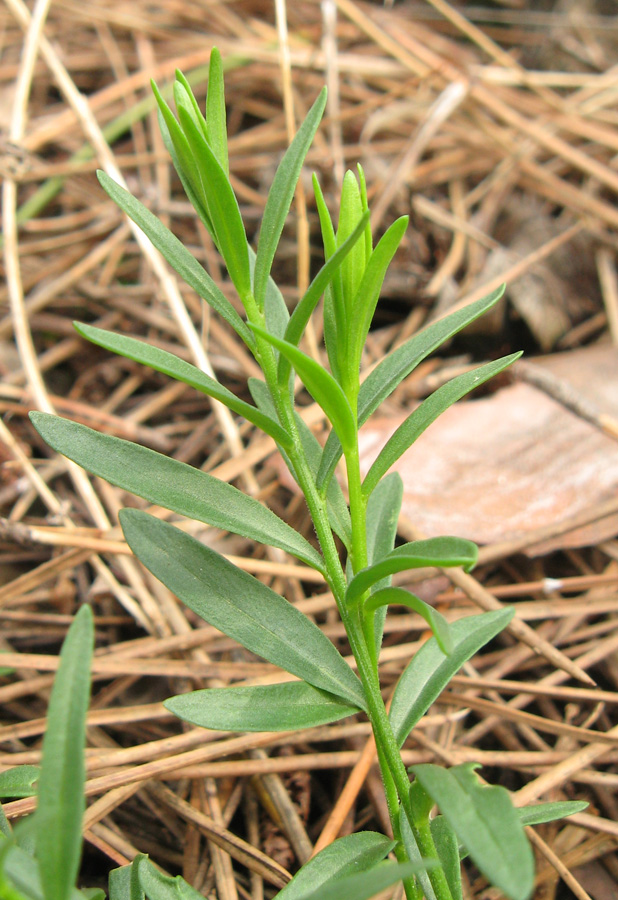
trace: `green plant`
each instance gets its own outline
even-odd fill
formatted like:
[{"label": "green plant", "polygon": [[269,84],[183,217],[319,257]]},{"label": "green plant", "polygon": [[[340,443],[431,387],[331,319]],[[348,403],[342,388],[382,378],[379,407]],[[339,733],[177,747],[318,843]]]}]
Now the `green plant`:
[{"label": "green plant", "polygon": [[[318,549],[256,500],[206,473],[142,447],[53,416],[32,412],[32,422],[49,445],[100,477],[168,510],[283,550],[320,572],[334,595],[356,663],[358,676],[315,624],[268,587],[173,525],[133,508],[120,512],[124,536],[138,559],[190,608],[219,630],[298,679],[273,685],[203,690],[169,699],[166,706],[182,719],[209,728],[240,731],[285,730],[321,725],[358,713],[367,714],[374,734],[395,839],[368,832],[342,838],[310,861],[278,895],[283,900],[360,900],[402,879],[408,900],[462,900],[460,859],[468,854],[481,871],[512,900],[526,900],[533,888],[533,857],[523,826],[576,812],[582,804],[552,804],[516,811],[505,788],[482,786],[469,764],[448,770],[432,765],[414,766],[411,784],[399,747],[460,666],[507,625],[514,611],[507,609],[466,618],[451,624],[416,596],[390,584],[393,573],[426,566],[475,566],[478,548],[467,540],[446,536],[394,546],[402,493],[401,478],[389,470],[405,450],[446,408],[516,360],[518,353],[487,364],[446,383],[409,415],[383,448],[363,480],[359,465],[358,429],[420,361],[497,302],[501,291],[435,322],[385,357],[361,384],[361,356],[386,271],[405,232],[406,216],[393,223],[374,248],[363,172],[345,174],[336,230],[316,179],[314,185],[326,261],[290,315],[270,271],[305,157],[324,111],[325,91],[318,97],[277,169],[267,200],[256,250],[251,249],[229,177],[222,68],[218,52],[212,51],[205,118],[181,72],[174,85],[176,116],[155,87],[163,136],[185,191],[223,258],[247,317],[243,318],[180,241],[136,199],[101,172],[98,177],[105,190],[149,238],[186,282],[227,321],[258,362],[265,378],[248,383],[255,405],[245,402],[191,364],[136,339],[79,323],[76,330],[90,341],[184,382],[216,399],[272,436],[305,497],[317,537]],[[387,713],[380,690],[378,660],[387,606],[405,604],[424,618],[434,634],[404,670]],[[129,874],[116,875],[112,886],[118,897],[196,896],[185,882],[164,880],[148,862],[138,858]],[[324,412],[332,430],[323,448],[294,409],[294,372]],[[312,314],[322,296],[328,371],[298,348]],[[333,472],[343,456],[349,502]],[[392,850],[397,862],[382,862]],[[430,817],[436,802],[441,815]]]}]

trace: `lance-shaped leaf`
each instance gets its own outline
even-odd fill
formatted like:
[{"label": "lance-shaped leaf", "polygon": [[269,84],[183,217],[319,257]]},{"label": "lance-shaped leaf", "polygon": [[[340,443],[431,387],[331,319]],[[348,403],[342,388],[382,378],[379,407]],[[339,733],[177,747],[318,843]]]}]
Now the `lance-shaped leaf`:
[{"label": "lance-shaped leaf", "polygon": [[38,780],[40,775],[40,767],[31,765],[19,765],[0,773],[0,798],[22,798],[35,795],[37,791],[35,784]]},{"label": "lance-shaped leaf", "polygon": [[[290,316],[285,300],[280,290],[272,278],[268,277],[264,306],[264,314],[267,330],[276,337],[283,338]],[[249,261],[252,280],[255,267],[256,255],[252,247],[248,244]]]},{"label": "lance-shaped leaf", "polygon": [[453,645],[451,653],[446,657],[433,637],[424,643],[403,672],[394,692],[389,715],[392,729],[399,746],[403,744],[411,730],[436,700],[460,667],[507,626],[514,614],[512,606],[501,609],[461,619],[451,624],[449,630]]},{"label": "lance-shaped leaf", "polygon": [[326,88],[323,88],[297,132],[279,164],[269,192],[261,223],[258,243],[253,285],[253,293],[259,308],[263,307],[267,281],[270,273],[275,254],[294,194],[303,163],[322,117],[326,102]]},{"label": "lance-shaped leaf", "polygon": [[34,411],[30,416],[36,430],[50,446],[94,474],[157,505],[202,522],[284,550],[321,572],[325,569],[321,556],[303,537],[265,506],[236,488],[198,469],[131,442],[107,435],[66,419]]},{"label": "lance-shaped leaf", "polygon": [[395,842],[383,835],[373,832],[358,832],[336,840],[322,850],[309,860],[277,895],[276,900],[298,900],[310,890],[316,891],[348,875],[370,870],[386,856],[395,847]]},{"label": "lance-shaped leaf", "polygon": [[389,227],[376,246],[368,260],[353,302],[353,307],[349,319],[351,331],[350,351],[350,359],[355,368],[355,377],[357,377],[361,357],[387,270],[397,250],[407,228],[409,217],[405,216],[398,219]]},{"label": "lance-shaped leaf", "polygon": [[248,649],[310,684],[337,696],[359,708],[366,708],[360,681],[331,642],[313,622],[278,594],[195,539],[171,525],[136,509],[123,509],[120,514],[121,524],[128,543],[138,559],[184,603],[206,621]]},{"label": "lance-shaped leaf", "polygon": [[111,351],[150,367],[190,386],[221,402],[233,411],[250,421],[271,437],[283,447],[289,449],[292,443],[290,438],[280,425],[269,416],[239,398],[217,381],[186,361],[168,352],[127,335],[123,335],[81,323],[73,323],[76,330],[88,340]]},{"label": "lance-shaped leaf", "polygon": [[[337,381],[341,381],[341,374],[339,360],[347,357],[348,335],[344,325],[346,321],[341,269],[337,267],[332,280],[326,291],[324,306],[324,339],[331,370]],[[314,173],[313,182],[316,204],[318,212],[325,255],[327,261],[334,255],[337,249],[337,241],[332,221],[318,181]]]},{"label": "lance-shaped leaf", "polygon": [[[366,517],[367,545],[367,556],[369,565],[386,556],[393,550],[397,534],[398,521],[403,497],[403,483],[400,475],[395,472],[384,478],[370,496],[367,504]],[[376,611],[373,623],[376,653],[380,652],[387,606]],[[372,586],[374,591],[390,586],[391,579],[388,577]],[[338,484],[337,479],[331,479],[329,486]]]},{"label": "lance-shaped leaf", "polygon": [[163,703],[176,716],[195,725],[215,730],[250,732],[298,730],[334,722],[359,712],[359,707],[345,702],[338,697],[313,687],[304,681],[275,684],[218,688],[200,690],[170,698]]},{"label": "lance-shaped leaf", "polygon": [[137,864],[139,883],[149,900],[203,900],[203,895],[189,884],[179,875],[173,877],[162,874],[146,857],[142,857]]},{"label": "lance-shaped leaf", "polygon": [[94,641],[93,615],[89,605],[80,608],[66,636],[60,655],[60,661],[48,707],[47,726],[43,741],[41,771],[38,787],[38,802],[35,818],[36,852],[45,900],[57,900],[70,897],[78,873],[82,846],[82,819],[85,808],[84,784],[85,779],[84,747],[86,732],[86,717],[90,694],[90,666]]},{"label": "lance-shaped leaf", "polygon": [[[369,220],[368,211],[359,222],[355,230],[327,261],[314,278],[309,287],[295,308],[291,316],[283,338],[290,344],[298,345],[307,324],[322,295],[326,291],[344,259],[362,235]],[[291,363],[284,357],[280,357],[278,376],[280,383],[284,383],[288,377]]]},{"label": "lance-shaped leaf", "polygon": [[474,771],[478,764],[466,763],[449,769],[431,764],[418,764],[411,769],[425,790],[433,799],[476,865],[492,884],[500,889],[512,900],[529,900],[534,884],[534,857],[519,817],[507,790],[503,787],[482,785]]},{"label": "lance-shaped leaf", "polygon": [[408,416],[389,439],[370,468],[363,483],[363,493],[368,496],[383,476],[400,457],[433,422],[448,408],[464,396],[502,371],[520,357],[522,353],[515,353],[508,356],[484,365],[454,378],[439,388],[425,400]]},{"label": "lance-shaped leaf", "polygon": [[461,877],[461,865],[458,840],[455,832],[443,816],[436,816],[430,822],[430,829],[451,894],[452,900],[463,900]]},{"label": "lance-shaped leaf", "polygon": [[229,175],[228,149],[223,67],[221,56],[218,48],[212,48],[210,56],[206,106],[206,120],[209,144],[225,173]]},{"label": "lance-shaped leaf", "polygon": [[523,825],[528,826],[547,823],[553,821],[576,814],[585,810],[590,804],[586,801],[557,801],[516,808],[517,813]]},{"label": "lance-shaped leaf", "polygon": [[363,604],[363,609],[368,615],[380,607],[393,604],[406,606],[421,616],[429,625],[435,637],[442,652],[447,655],[453,651],[453,641],[450,635],[450,629],[447,621],[439,612],[416,596],[401,588],[393,587],[388,587],[371,594]]},{"label": "lance-shaped leaf", "polygon": [[351,606],[355,604],[366,591],[383,578],[401,571],[428,566],[450,567],[462,566],[469,570],[475,565],[478,557],[478,547],[470,541],[456,537],[444,536],[404,544],[394,550],[383,559],[359,571],[349,584],[346,593],[346,603]]},{"label": "lance-shaped leaf", "polygon": [[344,448],[351,448],[355,446],[356,438],[356,427],[353,414],[347,399],[342,389],[332,376],[316,362],[293,345],[274,337],[259,326],[250,325],[256,333],[277,348],[281,354],[289,360],[306,388],[323,410],[337,433]]},{"label": "lance-shaped leaf", "polygon": [[[174,98],[176,102],[190,102],[191,112],[195,123],[201,131],[205,138],[209,141],[209,136],[206,121],[200,109],[192,89],[188,80],[180,70],[177,68],[175,73],[176,81],[173,87]],[[182,94],[179,94],[179,86],[182,87]]]},{"label": "lance-shaped leaf", "polygon": [[[410,339],[383,359],[360,386],[358,401],[358,426],[360,427],[378,407],[413,370],[420,362],[447,340],[475,320],[499,301],[504,292],[504,285],[491,294],[433,323]],[[330,435],[326,443],[318,477],[319,489],[331,478],[342,452],[336,435]]]},{"label": "lance-shaped leaf", "polygon": [[190,110],[190,99],[177,107],[179,119],[201,180],[209,214],[216,236],[217,247],[225,262],[231,278],[242,300],[251,294],[251,284],[246,235],[237,200],[227,175],[192,117]]},{"label": "lance-shaped leaf", "polygon": [[[341,245],[349,236],[353,232],[364,213],[360,190],[357,179],[351,170],[345,172],[342,185],[338,225],[336,237],[337,246]],[[366,255],[366,246],[364,241],[355,246],[353,250],[341,267],[341,279],[344,305],[346,310],[346,318],[348,322],[352,323],[352,316],[356,313],[354,302],[368,261]]]},{"label": "lance-shaped leaf", "polygon": [[252,334],[245,323],[225,296],[212,279],[190,252],[174,234],[162,224],[160,220],[126,190],[119,185],[104,172],[98,171],[97,176],[102,187],[110,197],[144,233],[172,267],[194,291],[224,318],[248,346],[252,347],[255,342]]},{"label": "lance-shaped leaf", "polygon": [[407,863],[385,862],[381,863],[367,871],[350,875],[331,881],[317,889],[310,887],[304,892],[293,896],[295,900],[368,900],[392,885],[435,866],[434,861],[424,860],[419,863]]}]

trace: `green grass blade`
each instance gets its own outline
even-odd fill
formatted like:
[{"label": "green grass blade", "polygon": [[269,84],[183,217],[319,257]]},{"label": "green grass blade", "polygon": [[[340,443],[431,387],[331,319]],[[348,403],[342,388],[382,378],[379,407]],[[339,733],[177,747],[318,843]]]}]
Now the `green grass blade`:
[{"label": "green grass blade", "polygon": [[369,496],[383,476],[427,428],[447,409],[467,394],[501,372],[522,355],[515,353],[484,365],[454,378],[439,388],[419,405],[404,421],[389,439],[370,468],[363,483],[363,494]]},{"label": "green grass blade", "polygon": [[278,167],[269,192],[262,219],[257,247],[257,253],[253,285],[253,293],[259,308],[263,308],[267,282],[280,238],[292,201],[303,163],[323,115],[326,102],[326,88],[324,88],[312,106],[285,153]]},{"label": "green grass blade", "polygon": [[389,715],[392,729],[399,746],[403,744],[412,729],[427,711],[463,664],[471,658],[508,625],[514,614],[512,606],[501,609],[461,619],[448,626],[454,650],[446,657],[433,637],[422,645],[404,671],[395,689]]},{"label": "green grass blade", "polygon": [[127,540],[139,560],[183,602],[206,621],[248,649],[310,684],[329,692],[361,708],[366,708],[360,681],[331,642],[314,623],[283,598],[249,574],[242,571],[209,548],[173,526],[135,509],[125,509],[120,512],[121,524]]},{"label": "green grass blade", "polygon": [[251,293],[251,283],[246,234],[237,200],[227,175],[208,144],[201,131],[196,125],[188,109],[184,104],[178,107],[179,120],[200,177],[209,215],[215,232],[217,247],[223,258],[231,278],[241,299],[248,297]]},{"label": "green grass blade", "polygon": [[38,788],[38,804],[35,816],[36,838],[36,850],[45,900],[63,900],[70,897],[78,873],[82,844],[82,819],[85,808],[84,784],[85,779],[84,747],[86,731],[86,717],[90,694],[90,669],[94,640],[93,616],[90,607],[82,606],[75,617],[64,642],[48,708],[47,726],[43,742],[41,770]]},{"label": "green grass blade", "polygon": [[347,448],[355,447],[356,442],[356,426],[351,408],[342,389],[332,376],[316,362],[294,346],[273,336],[258,326],[250,325],[255,332],[278,349],[291,363],[306,388],[323,410],[337,433],[343,446]]},{"label": "green grass blade", "polygon": [[[491,294],[433,323],[411,338],[381,361],[361,385],[358,398],[358,422],[359,428],[378,407],[413,370],[418,364],[447,340],[482,315],[498,302],[504,292],[504,285]],[[331,479],[342,451],[336,435],[331,435],[326,443],[318,477],[318,489]]]},{"label": "green grass blade", "polygon": [[387,587],[371,594],[363,605],[363,610],[370,613],[381,607],[393,604],[406,606],[418,614],[428,623],[441,650],[446,655],[450,654],[454,647],[448,623],[444,617],[435,609],[408,591],[397,587]]},{"label": "green grass blade", "polygon": [[395,847],[395,842],[383,835],[375,832],[357,832],[336,840],[309,860],[277,895],[275,900],[299,900],[310,890],[316,891],[348,875],[370,870],[382,860]]},{"label": "green grass blade", "polygon": [[284,448],[289,449],[292,445],[291,439],[279,424],[269,416],[239,398],[218,382],[191,364],[168,352],[131,337],[80,323],[73,323],[76,330],[88,340],[111,351],[150,367],[190,386],[221,402],[234,412],[250,421],[271,437]]},{"label": "green grass blade", "polygon": [[213,46],[210,57],[206,107],[206,118],[208,139],[214,153],[225,173],[229,176],[228,144],[227,135],[226,110],[224,86],[223,67],[220,51]]},{"label": "green grass blade", "polygon": [[351,606],[355,604],[367,590],[382,579],[390,575],[410,569],[431,566],[447,567],[462,566],[469,569],[473,567],[478,557],[478,546],[467,540],[449,536],[442,536],[405,544],[395,549],[384,558],[358,572],[348,586],[346,593],[346,603]]},{"label": "green grass blade", "polygon": [[66,419],[34,411],[31,416],[34,427],[50,446],[94,474],[153,503],[188,517],[286,551],[319,571],[324,572],[322,557],[304,538],[269,509],[236,488],[198,469],[131,442],[107,435]]},{"label": "green grass blade", "polygon": [[296,730],[331,723],[359,712],[358,706],[352,706],[333,695],[317,689],[305,682],[299,681],[276,684],[219,688],[200,690],[170,698],[163,703],[167,709],[183,720],[198,726],[221,731],[251,732]]},{"label": "green grass blade", "polygon": [[161,223],[159,219],[127,191],[110,178],[106,173],[99,171],[97,175],[99,182],[110,197],[144,233],[172,267],[194,291],[213,308],[236,332],[249,347],[253,347],[255,343],[252,333],[232,305],[205,270],[178,238]]},{"label": "green grass blade", "polygon": [[473,763],[465,763],[448,770],[432,764],[415,765],[410,768],[424,789],[437,804],[442,814],[482,873],[511,900],[529,900],[534,886],[534,857],[519,817],[507,790],[503,787],[482,785],[473,770],[479,766]]}]

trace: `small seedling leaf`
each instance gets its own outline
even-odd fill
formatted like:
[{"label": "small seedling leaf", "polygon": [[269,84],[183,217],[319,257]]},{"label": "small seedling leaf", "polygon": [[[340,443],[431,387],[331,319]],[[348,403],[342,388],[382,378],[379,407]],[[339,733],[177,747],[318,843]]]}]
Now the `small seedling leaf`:
[{"label": "small seedling leaf", "polygon": [[[433,861],[423,861],[419,863],[409,863],[383,862],[368,870],[339,878],[329,881],[317,889],[313,886],[308,886],[305,892],[292,895],[295,900],[368,900],[401,880],[409,878],[433,866]],[[274,899],[278,900],[280,894]]]},{"label": "small seedling leaf", "polygon": [[150,367],[190,386],[221,402],[234,412],[251,422],[275,440],[278,444],[287,449],[291,447],[291,440],[281,426],[269,416],[242,400],[218,382],[193,365],[169,352],[127,335],[123,335],[81,323],[74,323],[75,330],[88,340],[111,351]]},{"label": "small seedling leaf", "polygon": [[84,748],[86,731],[86,717],[90,694],[90,667],[94,641],[93,617],[89,606],[81,606],[66,636],[60,655],[59,667],[55,678],[48,709],[47,726],[43,742],[41,770],[38,787],[38,806],[35,814],[36,850],[45,900],[63,900],[70,897],[78,872],[82,846],[82,819],[85,808],[84,784],[85,780]]},{"label": "small seedling leaf", "polygon": [[423,618],[430,627],[442,652],[447,655],[453,651],[453,641],[450,634],[450,629],[447,621],[439,612],[416,596],[401,588],[395,587],[387,587],[370,595],[362,606],[368,614],[380,607],[393,604],[398,605],[403,605],[411,609]]},{"label": "small seedling leaf", "polygon": [[512,900],[528,900],[534,887],[534,857],[519,817],[507,790],[503,787],[482,785],[475,773],[476,764],[467,763],[448,769],[432,764],[414,765],[411,770],[427,792],[437,804],[442,814],[454,831],[474,862],[491,883],[500,889]]},{"label": "small seedling leaf", "polygon": [[372,869],[378,863],[393,849],[396,843],[383,835],[373,832],[358,832],[336,840],[317,854],[304,865],[294,877],[276,896],[276,900],[299,900],[306,895],[309,890],[316,891],[343,877]]},{"label": "small seedling leaf", "polygon": [[524,826],[529,826],[543,824],[573,815],[586,809],[590,804],[586,801],[558,801],[517,808],[517,812],[521,821]]},{"label": "small seedling leaf", "polygon": [[278,167],[270,189],[262,218],[257,248],[257,253],[253,285],[253,293],[259,308],[263,307],[266,288],[275,254],[294,194],[303,163],[322,117],[326,102],[326,89],[324,88],[312,106],[284,155]]},{"label": "small seedling leaf", "polygon": [[284,550],[320,571],[324,571],[321,556],[303,537],[262,504],[230,485],[198,469],[131,442],[100,433],[72,421],[40,412],[32,412],[31,417],[34,427],[51,447],[98,476],[151,502],[191,518]]},{"label": "small seedling leaf", "polygon": [[368,496],[384,475],[399,458],[434,421],[448,408],[467,394],[501,372],[522,355],[516,353],[477,368],[454,378],[439,388],[408,416],[389,439],[372,465],[363,483],[363,493]]},{"label": "small seedling leaf", "polygon": [[354,577],[347,588],[346,601],[347,605],[354,605],[366,591],[382,579],[398,572],[429,566],[449,567],[460,566],[470,569],[475,565],[478,557],[478,547],[473,543],[464,539],[448,536],[443,536],[404,544],[394,550],[381,560],[359,571]]},{"label": "small seedling leaf", "polygon": [[286,682],[277,684],[206,689],[173,697],[163,703],[166,708],[183,720],[202,727],[223,731],[258,732],[265,731],[287,731],[312,727],[340,720],[359,711],[359,707],[347,704],[337,697],[315,688],[304,682]]},{"label": "small seedling leaf", "polygon": [[0,798],[23,798],[35,795],[37,791],[35,784],[39,780],[40,770],[39,766],[27,765],[20,765],[0,773]]},{"label": "small seedling leaf", "polygon": [[236,567],[214,551],[173,526],[143,512],[133,509],[123,509],[120,514],[121,524],[128,543],[140,561],[184,603],[206,621],[248,649],[303,680],[363,709],[365,702],[360,682],[331,642],[315,624],[287,601],[252,576]]},{"label": "small seedling leaf", "polygon": [[514,615],[513,607],[506,607],[502,609],[460,619],[449,626],[450,635],[453,642],[453,650],[448,656],[444,655],[434,638],[429,639],[418,651],[402,674],[394,692],[389,717],[397,741],[400,747],[412,729],[435,701],[462,665],[505,628]]}]

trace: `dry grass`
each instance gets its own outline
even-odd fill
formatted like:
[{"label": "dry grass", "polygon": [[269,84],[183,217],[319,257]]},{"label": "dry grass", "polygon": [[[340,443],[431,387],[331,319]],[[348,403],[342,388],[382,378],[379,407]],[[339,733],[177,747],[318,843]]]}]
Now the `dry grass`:
[{"label": "dry grass", "polygon": [[[141,336],[211,369],[231,388],[242,393],[256,366],[227,330],[169,273],[98,187],[93,170],[121,171],[130,186],[190,247],[234,301],[224,270],[173,179],[158,131],[148,81],[167,82],[176,67],[194,75],[196,94],[203,99],[205,66],[215,42],[226,60],[232,174],[250,235],[255,234],[274,167],[294,126],[326,80],[330,89],[328,116],[308,157],[334,207],[336,184],[346,166],[364,163],[378,232],[397,215],[412,212],[413,223],[385,287],[385,312],[369,341],[367,365],[448,305],[468,302],[506,280],[514,285],[543,260],[558,281],[560,301],[530,311],[512,294],[517,314],[481,336],[486,359],[525,340],[529,349],[563,349],[618,336],[617,237],[618,71],[611,65],[618,43],[618,26],[602,4],[501,2],[487,7],[454,7],[442,0],[385,6],[350,0],[288,3],[286,32],[265,0],[76,3],[72,0],[38,4],[32,21],[22,0],[6,0],[2,8],[0,83],[5,284],[0,293],[0,461],[1,648],[13,673],[0,679],[0,766],[37,761],[58,647],[79,602],[91,602],[96,615],[97,643],[89,719],[86,884],[103,880],[105,871],[146,850],[168,872],[181,872],[209,898],[267,898],[314,849],[358,827],[388,828],[367,723],[352,721],[297,734],[236,736],[180,727],[159,702],[173,693],[211,683],[250,683],[273,671],[197,620],[129,556],[116,521],[118,508],[137,501],[51,456],[27,423],[29,408],[48,409],[160,450],[242,485],[300,528],[309,529],[300,501],[281,486],[269,460],[273,445],[184,387],[85,345],[71,330],[74,317]],[[538,898],[608,898],[617,877],[618,693],[616,614],[617,542],[528,559],[510,544],[487,547],[474,578],[455,573],[436,599],[452,614],[514,601],[522,614],[509,634],[468,665],[405,746],[405,762],[478,760],[523,803],[538,799],[587,798],[590,812],[537,830]],[[200,535],[308,612],[346,650],[330,597],[306,569],[233,537],[196,527]],[[279,252],[276,274],[291,304],[319,258],[314,208],[301,194]],[[392,616],[383,652],[385,688],[392,685],[423,636],[418,618]],[[471,872],[468,897],[496,896]],[[515,243],[522,221],[538,225],[527,244]],[[9,816],[33,808],[28,799],[7,804]],[[414,533],[410,523],[401,521],[401,537]],[[611,434],[616,422],[599,422]]]}]

